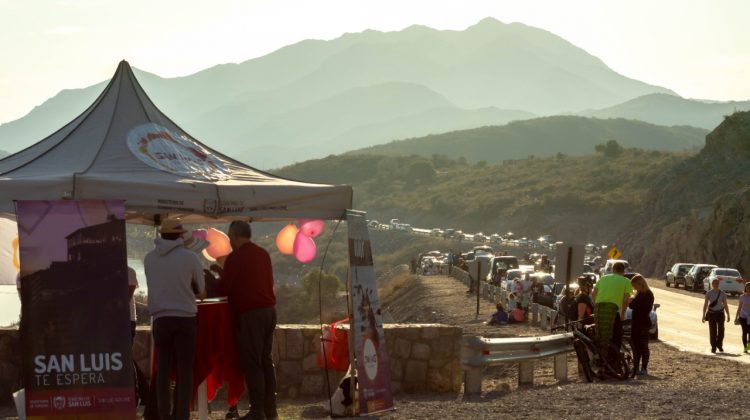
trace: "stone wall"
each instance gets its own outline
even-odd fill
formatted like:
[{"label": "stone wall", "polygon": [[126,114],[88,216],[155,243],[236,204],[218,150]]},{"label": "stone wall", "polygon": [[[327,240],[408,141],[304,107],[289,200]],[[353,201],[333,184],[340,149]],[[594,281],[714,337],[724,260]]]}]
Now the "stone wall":
[{"label": "stone wall", "polygon": [[[460,363],[462,328],[435,324],[386,324],[384,330],[391,371],[393,393],[448,392],[460,392],[462,376]],[[317,366],[320,330],[316,325],[279,325],[276,330],[272,355],[276,365],[279,394],[285,397],[310,396],[321,397],[325,396],[326,377],[325,370]],[[20,386],[21,354],[17,328],[0,329],[0,401],[8,403],[11,399],[11,393]],[[134,358],[143,372],[150,376],[150,354],[151,336],[149,327],[139,327],[133,349]],[[331,388],[335,388],[343,374],[330,370],[329,379]]]}]

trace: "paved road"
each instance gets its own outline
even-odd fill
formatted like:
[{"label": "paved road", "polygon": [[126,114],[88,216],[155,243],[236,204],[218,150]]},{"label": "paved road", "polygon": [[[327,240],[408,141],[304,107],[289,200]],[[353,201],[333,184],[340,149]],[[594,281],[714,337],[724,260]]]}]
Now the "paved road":
[{"label": "paved road", "polygon": [[[708,340],[708,323],[702,323],[700,317],[703,305],[703,297],[699,295],[691,296],[668,290],[652,287],[655,297],[655,303],[660,303],[661,307],[657,308],[660,340],[684,350],[701,353],[710,354],[710,344]],[[740,333],[740,326],[734,325],[733,321],[737,308],[737,302],[735,298],[729,302],[731,319],[729,323],[725,323],[724,355],[720,356],[750,364],[750,355],[744,355],[742,351],[742,343]]]}]

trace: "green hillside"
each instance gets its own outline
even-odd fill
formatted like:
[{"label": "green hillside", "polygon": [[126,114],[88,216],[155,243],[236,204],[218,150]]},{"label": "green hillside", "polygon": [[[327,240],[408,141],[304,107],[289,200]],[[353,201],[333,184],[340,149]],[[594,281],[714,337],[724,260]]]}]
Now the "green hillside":
[{"label": "green hillside", "polygon": [[526,158],[530,156],[553,156],[559,153],[578,155],[591,153],[595,145],[615,138],[622,146],[665,151],[681,151],[703,146],[707,130],[684,126],[664,127],[638,121],[619,119],[606,120],[569,116],[556,116],[513,122],[504,126],[484,127],[392,142],[351,152],[357,154],[400,155],[418,155],[428,157],[434,154],[442,154],[453,158],[464,157],[470,162],[484,161],[493,163]]},{"label": "green hillside", "polygon": [[349,154],[308,161],[274,171],[285,177],[331,183],[348,183],[354,186],[354,208],[368,211],[368,217],[382,221],[397,218],[418,227],[451,227],[473,232],[521,232],[527,237],[547,233],[566,241],[611,241],[643,205],[645,195],[657,175],[688,158],[688,154],[627,149],[618,156],[608,158],[600,154],[573,157],[562,155],[551,158],[535,158],[504,165],[495,165],[482,162],[475,164],[438,155],[429,158]]},{"label": "green hillside", "polygon": [[583,112],[579,115],[601,118],[623,118],[640,120],[660,125],[688,125],[708,129],[712,129],[720,124],[724,117],[738,111],[750,110],[750,101],[740,101],[714,102],[686,99],[673,95],[656,93],[645,95],[617,105],[603,109]]}]

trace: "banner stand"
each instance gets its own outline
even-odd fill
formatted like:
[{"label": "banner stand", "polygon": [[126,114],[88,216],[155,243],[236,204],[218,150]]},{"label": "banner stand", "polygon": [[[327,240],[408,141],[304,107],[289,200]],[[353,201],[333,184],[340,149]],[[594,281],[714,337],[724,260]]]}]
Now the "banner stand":
[{"label": "banner stand", "polygon": [[347,210],[348,243],[350,266],[348,281],[349,285],[350,321],[350,352],[354,357],[350,358],[357,380],[357,400],[360,416],[369,415],[389,411],[394,409],[387,349],[373,263],[372,252],[365,212],[351,210]]}]

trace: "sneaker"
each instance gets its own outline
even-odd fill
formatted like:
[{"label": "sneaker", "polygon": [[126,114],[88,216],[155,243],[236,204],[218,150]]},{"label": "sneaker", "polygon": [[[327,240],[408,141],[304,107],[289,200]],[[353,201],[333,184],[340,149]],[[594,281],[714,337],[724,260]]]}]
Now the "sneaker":
[{"label": "sneaker", "polygon": [[723,353],[724,352],[723,347],[718,347],[719,352]]},{"label": "sneaker", "polygon": [[637,375],[640,376],[648,376],[648,372],[647,369],[641,369],[643,370],[638,371]]},{"label": "sneaker", "polygon": [[711,351],[711,353],[716,353],[716,348],[712,348]]}]

